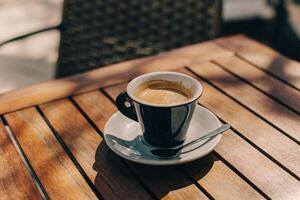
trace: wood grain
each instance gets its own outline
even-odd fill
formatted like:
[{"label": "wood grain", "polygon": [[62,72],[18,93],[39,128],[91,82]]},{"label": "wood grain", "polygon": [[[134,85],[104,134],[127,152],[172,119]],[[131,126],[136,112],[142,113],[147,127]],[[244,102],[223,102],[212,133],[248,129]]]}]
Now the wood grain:
[{"label": "wood grain", "polygon": [[299,199],[300,195],[300,182],[286,172],[281,168],[275,164],[254,148],[248,143],[231,131],[227,131],[229,132],[224,133],[220,143],[216,146],[215,151],[219,154],[238,170],[242,174],[250,180],[259,188],[272,199]]},{"label": "wood grain", "polygon": [[[232,131],[225,132],[220,142],[214,150],[225,159],[240,172],[272,199],[296,199],[300,197],[300,182],[277,165]],[[215,89],[203,81],[200,81],[204,88],[203,96],[200,98],[200,102],[205,106],[215,112],[218,116],[223,117],[229,114],[231,119],[235,116],[236,120],[242,118],[238,121],[228,121],[235,129],[237,125],[240,130],[242,126],[244,126],[242,134],[244,134],[255,142],[259,142],[260,146],[264,140],[265,142],[265,150],[267,145],[272,145],[272,143],[277,141],[270,141],[268,137],[276,139],[276,135],[274,136],[262,133],[271,130],[259,130],[262,128],[255,126],[255,120],[252,124],[252,120],[244,119],[245,112],[240,112],[243,110],[231,110],[234,106],[233,102],[227,100],[231,98],[223,98],[225,95]],[[290,166],[294,166],[295,171],[298,172],[297,165],[300,156],[289,154],[289,143],[282,144],[284,140],[277,143],[279,145],[287,145],[281,149],[284,150],[286,156],[291,156],[290,161],[287,157],[284,162],[288,162]],[[273,156],[277,156],[276,153],[280,156],[280,151],[276,151],[276,148],[282,148],[275,145],[268,150],[274,151]],[[296,153],[299,151],[295,146],[290,149]],[[181,72],[186,72],[186,70],[178,70]],[[226,106],[230,109],[226,111]],[[242,123],[248,123],[247,125]]]},{"label": "wood grain", "polygon": [[199,102],[206,107],[215,113],[221,118],[228,123],[234,128],[242,135],[254,144],[295,174],[296,176],[300,177],[300,150],[299,145],[294,142],[282,134],[277,130],[237,103],[204,81],[198,78],[190,72],[186,70],[179,70],[179,72],[182,72],[194,77],[200,81],[205,90]]},{"label": "wood grain", "polygon": [[157,166],[148,166],[132,163],[130,163],[131,169],[141,178],[145,185],[146,185],[151,189],[158,199],[170,200],[173,199],[210,199],[204,195],[187,177],[183,175],[183,173],[173,166],[165,166],[161,167]]},{"label": "wood grain", "polygon": [[62,79],[54,80],[20,89],[0,95],[0,114],[43,103],[68,96],[72,94],[76,94],[92,90],[97,88],[122,82],[135,77],[145,72],[169,70],[182,66],[196,62],[196,63],[206,61],[221,56],[233,56],[232,52],[216,45],[210,42],[206,42],[192,45],[171,51],[168,53],[133,60],[111,65],[104,67],[78,75],[69,77]]},{"label": "wood grain", "polygon": [[[179,172],[177,168],[171,167],[165,167],[146,166],[134,164],[130,162],[126,162],[136,174],[141,178],[144,183],[154,194],[157,198],[162,199],[207,199],[207,197],[189,180]],[[104,125],[110,116],[116,112],[116,108],[114,106],[104,95],[97,91],[88,93],[76,96],[74,99],[82,109],[102,132],[104,129]]]},{"label": "wood grain", "polygon": [[[111,152],[98,133],[93,129],[70,101],[66,99],[56,101],[41,105],[40,107],[45,116],[49,121],[59,136],[64,142],[74,156],[89,178],[94,184],[97,189],[105,199],[153,199],[142,186],[135,177],[121,161],[116,155]],[[101,113],[98,113],[97,117],[102,118]],[[104,105],[105,105],[105,102],[100,102]]]},{"label": "wood grain", "polygon": [[5,115],[5,118],[11,128],[35,172],[47,193],[51,199],[97,199],[94,193],[84,179],[56,139],[35,108],[29,108],[24,110],[19,111]]},{"label": "wood grain", "polygon": [[[257,192],[252,188],[241,178],[226,166],[223,162],[216,158],[215,154],[211,154],[202,159],[198,161],[185,165],[181,166],[186,172],[215,198],[218,199],[246,199],[250,198],[261,199],[264,198]],[[106,88],[105,90],[114,100],[120,92],[125,90],[127,83],[126,83]]]},{"label": "wood grain", "polygon": [[[207,156],[199,160],[189,164],[183,165],[182,167],[186,173],[200,184],[204,188],[216,199],[240,200],[241,199],[266,199],[256,191],[256,190],[252,188],[241,178],[220,160],[212,153]],[[209,163],[213,163],[213,166],[209,166]],[[205,173],[206,170],[209,170],[209,172]]]},{"label": "wood grain", "polygon": [[297,112],[300,112],[300,92],[275,78],[267,74],[248,63],[235,56],[225,58],[218,58],[214,60],[215,62],[240,78],[246,81],[260,89],[281,102],[288,106]]},{"label": "wood grain", "polygon": [[300,141],[300,119],[299,115],[277,102],[272,99],[256,89],[240,80],[213,63],[206,63],[189,67],[194,71],[202,77],[203,77],[234,98],[245,106],[249,108],[259,115],[267,120],[283,131],[287,134],[294,138],[295,140]]},{"label": "wood grain", "polygon": [[290,84],[296,88],[300,89],[300,63],[292,60],[280,54],[272,49],[249,38],[243,35],[237,35],[221,38],[216,40],[216,43],[233,51],[238,55],[249,62],[254,64],[258,67],[267,72],[276,76]]},{"label": "wood grain", "polygon": [[0,118],[0,196],[2,200],[19,199],[21,200],[26,199],[28,200],[33,199],[42,199],[40,194],[21,159],[16,150],[16,149],[11,141],[7,132]]}]

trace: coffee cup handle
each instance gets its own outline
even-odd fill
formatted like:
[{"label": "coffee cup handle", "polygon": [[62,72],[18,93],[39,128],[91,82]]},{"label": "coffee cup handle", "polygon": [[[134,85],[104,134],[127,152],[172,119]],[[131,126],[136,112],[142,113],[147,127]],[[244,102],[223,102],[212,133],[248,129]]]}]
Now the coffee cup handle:
[{"label": "coffee cup handle", "polygon": [[138,121],[137,115],[132,101],[130,97],[128,95],[126,91],[121,93],[120,93],[116,99],[116,105],[118,109],[122,114],[131,119],[135,121]]}]

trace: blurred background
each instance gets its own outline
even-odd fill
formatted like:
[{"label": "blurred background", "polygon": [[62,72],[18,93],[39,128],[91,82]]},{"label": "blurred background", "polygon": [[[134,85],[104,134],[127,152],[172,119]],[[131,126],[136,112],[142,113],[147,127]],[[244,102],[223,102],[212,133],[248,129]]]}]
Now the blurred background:
[{"label": "blurred background", "polygon": [[17,88],[52,79],[79,73],[102,66],[120,61],[159,53],[174,48],[218,37],[241,33],[262,42],[283,54],[293,59],[300,60],[300,0],[188,0],[184,1],[156,0],[144,0],[140,1],[134,0],[124,1],[88,0],[0,0],[0,94]]}]

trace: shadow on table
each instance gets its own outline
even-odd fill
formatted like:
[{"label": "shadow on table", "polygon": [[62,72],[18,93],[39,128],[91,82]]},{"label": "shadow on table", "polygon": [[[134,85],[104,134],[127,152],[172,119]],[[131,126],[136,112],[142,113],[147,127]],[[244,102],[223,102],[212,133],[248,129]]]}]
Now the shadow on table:
[{"label": "shadow on table", "polygon": [[[98,146],[95,159],[96,159],[95,163],[93,167],[97,172],[94,184],[99,190],[103,189],[104,184],[108,184],[112,188],[118,187],[115,192],[123,191],[124,193],[121,194],[123,199],[129,198],[133,198],[134,193],[142,187],[146,187],[146,190],[151,192],[156,198],[162,198],[173,191],[174,192],[183,188],[192,187],[198,190],[191,179],[192,176],[196,182],[208,173],[216,160],[212,154],[210,154],[201,159],[188,164],[184,164],[179,166],[152,166],[139,164],[122,159],[110,150],[103,140]],[[194,191],[192,190],[186,190],[189,191]]]},{"label": "shadow on table", "polygon": [[[288,75],[287,72],[290,69],[286,69],[288,64],[289,65],[293,61],[289,61],[287,57],[277,56],[277,57],[273,59],[268,68],[272,71],[275,71],[283,76],[280,79],[284,81],[286,85],[286,83],[296,83],[299,78],[299,73],[298,71],[293,74],[289,73]],[[289,112],[284,113],[285,117],[290,118],[296,118],[297,120],[297,115],[293,115],[297,113],[299,115],[300,108],[294,108],[300,105],[298,99],[297,101],[296,93],[300,91],[296,86],[287,85],[288,88],[293,91],[293,95],[290,94],[290,91],[283,90],[279,90],[272,85],[270,83],[269,88],[270,86],[269,92],[272,96],[276,96],[276,99],[285,99],[285,100],[289,99],[293,101],[293,106],[290,107],[291,110],[294,106],[293,113]],[[271,104],[274,111],[283,114],[281,109],[277,108],[279,107],[273,103],[274,104]],[[290,103],[287,103],[288,106],[290,106]]]},{"label": "shadow on table", "polygon": [[[278,114],[285,117],[287,119],[291,119],[293,120],[298,118],[299,110],[297,107],[298,103],[296,97],[298,91],[300,91],[296,86],[292,86],[291,83],[296,83],[299,78],[297,70],[293,75],[288,67],[291,63],[297,61],[292,61],[287,58],[283,56],[275,56],[266,68],[267,70],[261,70],[266,72],[259,76],[250,76],[246,78],[235,73],[229,74],[228,75],[225,71],[225,75],[213,75],[205,77],[211,85],[228,93],[231,98],[235,99],[243,104],[252,110],[259,115],[263,115],[259,111],[262,107],[270,113]],[[228,87],[237,90],[237,88],[241,87],[241,92],[243,85],[248,85],[252,88],[253,89],[258,90],[252,87],[262,88],[254,84],[261,84],[262,80],[264,85],[264,90],[259,91],[259,93],[265,93],[261,95],[265,98],[257,104],[260,106],[254,109],[244,104],[246,102],[228,92],[229,90],[224,89],[219,85],[214,83],[216,82],[220,84]],[[274,86],[272,82],[264,81],[268,79],[273,79],[283,86],[280,88]],[[224,69],[224,67],[220,64],[216,64],[220,67]],[[283,107],[288,107],[287,109],[283,110]],[[249,82],[250,82],[254,85],[249,85]],[[236,76],[234,80],[232,76]],[[243,95],[247,96],[247,92]],[[278,74],[282,75],[280,78]]]}]

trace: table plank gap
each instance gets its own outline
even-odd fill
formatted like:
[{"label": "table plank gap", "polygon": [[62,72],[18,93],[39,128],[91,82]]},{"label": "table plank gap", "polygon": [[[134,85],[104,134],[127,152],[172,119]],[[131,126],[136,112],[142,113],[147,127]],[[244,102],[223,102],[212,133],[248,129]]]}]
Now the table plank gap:
[{"label": "table plank gap", "polygon": [[[68,97],[68,98],[73,104],[77,109],[84,117],[88,122],[96,131],[102,138],[103,140],[103,133],[97,126],[84,111],[72,97]],[[155,200],[156,198],[156,196],[148,187],[140,178],[132,169],[128,164],[121,159],[121,160],[127,167],[132,173],[135,177],[136,179],[144,188]],[[81,95],[87,94],[85,93],[90,93],[91,92],[87,92],[82,94]]]},{"label": "table plank gap", "polygon": [[[68,99],[63,99],[54,102],[43,104],[39,106],[43,113],[55,130],[57,134],[61,137],[64,143],[72,153],[80,165],[99,192],[106,199],[153,199],[152,194],[147,191],[144,187],[139,184],[139,182],[132,173],[121,160],[120,158],[112,153],[102,139],[101,134],[97,132],[72,102]],[[98,116],[102,116],[100,112]]]},{"label": "table plank gap", "polygon": [[0,180],[0,193],[1,199],[7,200],[12,199],[47,199],[47,194],[43,192],[33,172],[28,165],[31,165],[25,161],[26,158],[22,157],[22,154],[16,143],[10,133],[8,127],[4,118],[0,115],[0,173],[1,171]]},{"label": "table plank gap", "polygon": [[[85,118],[89,123],[97,132],[103,139],[103,133],[94,122],[85,112],[77,102],[71,96],[69,99],[74,105],[78,110]],[[139,176],[132,168],[128,162],[126,162],[122,159],[119,159],[123,162],[136,178],[137,180],[144,188],[152,197],[156,199],[158,197],[153,192],[144,182]],[[92,92],[90,92],[87,92],[85,93],[79,95],[86,95],[84,94],[89,95],[87,94]],[[100,87],[99,92],[103,90]],[[76,96],[72,96],[76,98],[77,94]]]},{"label": "table plank gap", "polygon": [[[214,150],[210,154],[201,159],[197,161],[180,166],[181,171],[189,178],[199,187],[205,189],[210,192],[212,196],[216,199],[247,199],[251,198],[262,199],[269,199],[268,195],[267,195],[250,180],[246,177],[241,174],[240,172],[224,159],[220,159],[221,157]],[[214,162],[211,170],[206,174],[203,173],[204,169],[206,168],[207,162],[203,162],[203,160],[213,160]]]},{"label": "table plank gap", "polygon": [[[300,171],[299,167],[300,163],[300,152],[299,145],[295,143],[283,135],[271,126],[263,121],[254,114],[243,107],[217,89],[213,87],[210,83],[205,80],[200,78],[188,69],[179,71],[189,75],[199,80],[204,87],[206,92],[201,96],[199,103],[203,105],[217,114],[219,118],[227,123],[231,124],[231,129],[238,135],[267,157],[285,170],[297,179],[299,179]],[[252,124],[248,124],[250,120]]]},{"label": "table plank gap", "polygon": [[[200,189],[202,193],[203,191],[203,195],[204,194],[210,199],[216,199],[215,195],[214,194],[210,194],[205,188],[200,185],[201,184],[197,182],[196,179],[195,179],[182,168],[184,167],[178,167],[179,171],[185,175],[192,183],[197,186],[198,189],[199,187],[199,191]],[[210,157],[210,155],[207,156]]]},{"label": "table plank gap", "polygon": [[299,189],[300,185],[299,181],[285,171],[254,148],[231,130],[223,134],[223,137],[219,145],[214,149],[218,154],[228,162],[227,165],[228,167],[230,162],[230,164],[245,177],[258,187],[262,191],[269,197],[272,199],[282,198],[289,199],[296,199],[299,197],[300,193]]},{"label": "table plank gap", "polygon": [[253,87],[279,103],[290,109],[298,115],[300,115],[300,92],[273,78],[267,74],[256,69],[254,66],[247,63],[236,57],[230,57],[232,58],[216,59],[211,62],[220,67],[227,72]]},{"label": "table plank gap", "polygon": [[[72,103],[85,119],[89,124],[89,125],[93,127],[93,129],[101,136],[102,140],[104,136],[102,132],[89,117],[87,113],[86,115],[86,113],[74,99],[74,98],[70,96],[69,98],[68,96],[68,100]],[[87,94],[91,92],[89,92],[85,93],[82,95]]]},{"label": "table plank gap", "polygon": [[17,151],[26,168],[30,174],[32,179],[33,179],[34,183],[38,190],[42,198],[48,200],[49,198],[48,194],[47,193],[39,179],[36,173],[30,163],[21,146],[17,140],[13,132],[9,126],[6,120],[3,116],[1,116],[6,129],[8,134],[11,139],[13,144]]},{"label": "table plank gap", "polygon": [[246,176],[237,168],[222,156],[215,150],[213,152],[216,157],[220,160],[231,170],[236,174],[243,180],[247,183],[253,188],[266,199],[271,199],[271,197],[267,194],[254,182]]},{"label": "table plank gap", "polygon": [[231,75],[215,64],[213,63],[206,63],[189,67],[190,70],[196,74],[201,78],[207,80],[210,84],[216,88],[224,94],[237,102],[242,105],[247,109],[252,112],[265,121],[274,127],[276,127],[283,134],[291,139],[298,144],[300,144],[300,117],[296,114],[280,104],[274,101],[264,94],[247,84],[242,82],[237,78]]},{"label": "table plank gap", "polygon": [[[238,58],[246,63],[250,64],[251,65],[262,72],[267,74],[275,79],[276,79],[284,84],[285,84],[290,87],[298,91],[300,91],[300,88],[297,88],[300,86],[296,86],[292,83],[291,83],[287,80],[283,78],[279,75],[275,73],[271,72],[268,70],[263,69],[263,68],[251,61],[247,59],[243,56],[236,52],[235,51],[235,55],[232,57],[236,57]],[[230,50],[230,48],[223,45],[219,44],[220,46],[229,50]]]},{"label": "table plank gap", "polygon": [[16,139],[22,148],[31,165],[48,195],[50,199],[53,198],[64,199],[75,198],[97,199],[94,193],[85,181],[61,146],[57,141],[53,134],[43,119],[34,107],[8,114],[4,116],[11,129]]},{"label": "table plank gap", "polygon": [[253,66],[257,69],[267,74],[275,79],[276,79],[284,84],[285,84],[290,87],[298,91],[300,91],[300,90],[299,86],[296,86],[285,79],[281,78],[281,76],[275,74],[267,70],[265,70],[263,69],[253,62],[250,61],[246,59],[240,55],[239,54],[235,54],[235,58],[236,57]]},{"label": "table plank gap", "polygon": [[271,48],[259,43],[254,40],[243,35],[236,35],[217,39],[213,42],[223,47],[233,51],[240,57],[273,76],[285,82],[285,83],[298,90],[300,90],[300,63],[296,61],[290,59],[280,54]]},{"label": "table plank gap", "polygon": [[64,150],[68,155],[72,161],[87,183],[88,184],[99,199],[104,199],[102,195],[98,191],[81,166],[71,151],[60,136],[53,127],[52,125],[41,110],[37,105],[36,108],[39,113],[44,120],[45,121],[52,132],[54,136],[60,144]]},{"label": "table plank gap", "polygon": [[[299,181],[300,181],[300,177],[296,174],[299,174],[298,170],[293,166],[293,168],[297,171],[295,172],[294,172],[279,161],[274,157],[259,146],[249,139],[236,129],[233,127],[231,127],[232,132],[233,132],[243,139],[256,149],[265,156],[272,161],[277,165],[280,167],[292,176]],[[225,120],[218,116],[218,117],[222,123],[230,123],[225,121]]]},{"label": "table plank gap", "polygon": [[[212,196],[215,198],[228,198],[232,199],[236,198],[238,199],[243,198],[241,199],[255,198],[259,199],[268,198],[258,187],[251,187],[256,185],[248,179],[239,176],[233,171],[223,162],[216,158],[216,155],[210,154],[204,158],[198,161],[193,162],[190,164],[183,165],[182,169],[184,170],[188,178],[192,178],[192,180],[195,184],[200,186],[199,189],[203,188]],[[126,83],[117,86],[106,88],[104,91],[109,95],[113,103],[116,98],[118,94],[122,91],[126,90]],[[203,181],[202,177],[204,172],[209,164],[202,160],[206,160],[215,161],[213,165],[208,174],[207,173]],[[220,178],[218,183],[215,181],[217,177],[222,177],[222,181],[221,183]]]},{"label": "table plank gap", "polygon": [[[184,199],[207,199],[207,196],[203,193],[186,177],[174,166],[164,167],[147,166],[133,163],[128,161],[124,160],[128,165],[137,175],[148,188],[155,194],[157,198],[162,199],[175,199],[179,198]],[[103,133],[104,126],[109,117],[117,110],[114,105],[104,94],[99,91],[95,91],[88,94],[75,96],[73,97],[76,102]]]},{"label": "table plank gap", "polygon": [[266,123],[278,131],[283,135],[285,136],[294,142],[298,145],[300,144],[300,142],[286,133],[282,130],[273,124],[271,123],[263,117],[257,114],[257,113],[250,109],[246,106],[234,98],[233,98],[228,94],[210,82],[205,78],[199,75],[192,70],[188,68],[187,68],[190,72],[196,75],[196,76],[200,78],[215,89],[221,93],[229,98],[240,106],[244,108],[246,110],[250,112],[258,118]]}]

